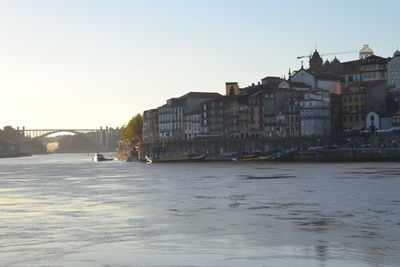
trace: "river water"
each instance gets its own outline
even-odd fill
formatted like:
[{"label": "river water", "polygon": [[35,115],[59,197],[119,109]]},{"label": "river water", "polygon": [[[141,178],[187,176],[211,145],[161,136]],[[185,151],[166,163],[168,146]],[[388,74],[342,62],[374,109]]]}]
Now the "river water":
[{"label": "river water", "polygon": [[258,164],[226,163],[146,164],[137,162],[127,163],[118,161],[91,162],[88,154],[59,154],[0,160],[0,266],[368,266],[400,266],[400,163],[335,163],[325,164],[295,163],[264,163]]}]

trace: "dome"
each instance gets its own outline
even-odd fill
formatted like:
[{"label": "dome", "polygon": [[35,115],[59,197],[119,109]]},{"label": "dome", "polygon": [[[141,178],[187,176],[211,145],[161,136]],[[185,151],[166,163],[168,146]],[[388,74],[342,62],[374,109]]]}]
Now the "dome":
[{"label": "dome", "polygon": [[400,56],[400,51],[398,50],[397,49],[394,53],[393,57]]},{"label": "dome", "polygon": [[360,53],[373,53],[373,51],[368,45],[364,45],[362,49],[361,48]]}]

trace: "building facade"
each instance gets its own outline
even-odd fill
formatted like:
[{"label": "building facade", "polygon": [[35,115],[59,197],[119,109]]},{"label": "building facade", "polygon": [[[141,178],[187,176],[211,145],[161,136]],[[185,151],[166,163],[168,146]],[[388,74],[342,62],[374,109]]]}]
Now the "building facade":
[{"label": "building facade", "polygon": [[400,51],[397,50],[394,54],[392,59],[388,62],[388,67],[387,84],[390,89],[393,89],[400,90]]},{"label": "building facade", "polygon": [[157,142],[160,140],[159,129],[159,116],[158,109],[150,109],[152,110],[148,110],[144,111],[143,116],[143,141],[146,142]]},{"label": "building facade", "polygon": [[331,131],[330,91],[322,89],[317,90],[313,90],[304,94],[304,99],[300,103],[300,132],[302,136],[312,136],[319,137],[326,136],[330,135]]}]

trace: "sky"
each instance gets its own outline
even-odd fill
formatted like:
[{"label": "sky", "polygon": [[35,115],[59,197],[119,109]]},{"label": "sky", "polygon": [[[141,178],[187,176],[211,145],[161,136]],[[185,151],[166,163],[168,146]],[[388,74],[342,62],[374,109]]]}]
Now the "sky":
[{"label": "sky", "polygon": [[[163,105],[168,98],[177,97],[191,91],[214,92],[224,93],[225,82],[237,81],[243,87],[257,82],[265,76],[286,76],[289,69],[294,70],[300,68],[302,62],[295,57],[310,54],[316,47],[320,53],[335,53],[343,51],[358,51],[367,43],[378,56],[391,57],[400,43],[398,16],[400,1],[395,0],[377,1],[338,1],[198,0],[148,0],[144,1],[112,0],[107,1],[95,0],[25,0],[0,0],[0,128],[8,125],[33,129],[83,129],[105,127],[119,127],[127,123],[135,114]],[[341,61],[357,59],[358,53],[337,55]]]}]

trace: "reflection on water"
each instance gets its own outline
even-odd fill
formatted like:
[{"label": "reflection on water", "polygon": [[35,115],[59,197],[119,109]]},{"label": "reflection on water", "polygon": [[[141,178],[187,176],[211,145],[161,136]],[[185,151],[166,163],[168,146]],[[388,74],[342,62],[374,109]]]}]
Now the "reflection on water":
[{"label": "reflection on water", "polygon": [[160,164],[126,163],[117,161],[91,162],[90,156],[83,154],[37,156],[26,158],[0,160],[0,266],[233,266],[396,266],[400,259],[400,170],[397,163],[349,164],[299,164],[277,163],[249,164],[232,163],[188,164]]}]

